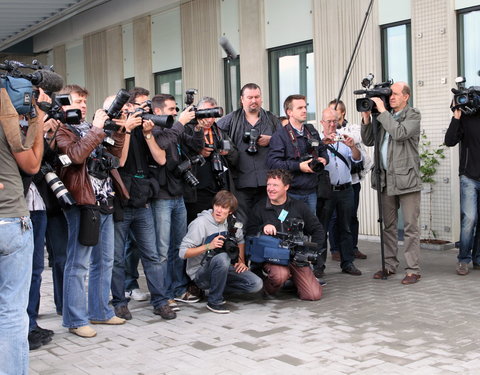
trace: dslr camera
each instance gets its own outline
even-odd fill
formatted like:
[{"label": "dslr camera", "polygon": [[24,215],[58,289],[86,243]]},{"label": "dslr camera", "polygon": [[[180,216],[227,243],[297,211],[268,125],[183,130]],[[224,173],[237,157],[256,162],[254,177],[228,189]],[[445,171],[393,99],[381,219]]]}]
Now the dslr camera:
[{"label": "dslr camera", "polygon": [[211,108],[199,109],[195,106],[193,104],[194,100],[194,96],[198,93],[197,89],[189,89],[185,91],[185,103],[187,107],[193,105],[192,109],[191,110],[195,112],[195,121],[192,122],[196,124],[196,120],[204,118],[218,118],[223,116],[224,112],[222,107],[215,107]]},{"label": "dslr camera", "polygon": [[319,160],[312,155],[312,154],[315,149],[320,145],[320,141],[316,139],[312,138],[308,138],[308,153],[300,157],[300,162],[306,161],[312,159],[310,163],[308,163],[308,165],[315,173],[319,173],[323,171],[324,170],[324,166],[322,162],[318,161]]},{"label": "dslr camera", "polygon": [[130,98],[130,93],[124,89],[120,89],[115,98],[106,112],[109,118],[109,119],[105,121],[104,126],[104,131],[118,131],[121,127],[112,120],[120,118],[122,113],[122,109],[127,102]]},{"label": "dslr camera", "polygon": [[[187,159],[182,162],[178,164],[175,170],[177,174],[177,175],[181,176],[186,183],[192,187],[198,186],[199,182],[199,181],[192,172],[192,163],[190,159]],[[202,159],[198,159],[199,164],[201,160]]]},{"label": "dslr camera", "polygon": [[[239,251],[238,242],[236,238],[236,233],[238,229],[242,229],[243,225],[241,222],[237,221],[235,215],[229,215],[227,219],[227,232],[221,233],[225,238],[223,244],[221,248],[212,249],[207,252],[207,257],[212,257],[223,252],[227,253],[231,260],[231,264],[235,264],[238,260],[239,255]],[[207,237],[205,243],[211,242],[218,234],[218,232]]]},{"label": "dslr camera", "polygon": [[99,179],[106,179],[108,176],[108,172],[113,169],[119,168],[120,164],[119,158],[118,158],[107,152],[103,145],[100,145],[96,151],[96,156],[92,158],[92,156],[87,159],[87,170],[90,175]]},{"label": "dslr camera", "polygon": [[383,102],[387,110],[390,110],[389,99],[392,93],[390,86],[394,83],[391,80],[375,84],[371,89],[373,82],[374,75],[371,73],[362,80],[362,85],[365,89],[353,91],[355,95],[366,95],[362,98],[358,98],[356,101],[356,107],[358,112],[366,112],[379,113],[374,102],[370,98],[376,97],[380,98]]},{"label": "dslr camera", "polygon": [[245,132],[243,136],[243,140],[244,142],[249,144],[249,145],[246,151],[250,154],[255,154],[258,152],[257,145],[256,146],[257,141],[260,136],[260,133],[258,129],[254,128],[253,128],[249,131]]},{"label": "dslr camera", "polygon": [[466,81],[465,77],[457,77],[455,81],[457,88],[452,88],[451,90],[454,95],[452,100],[451,107],[450,107],[452,111],[458,109],[462,111],[465,115],[471,115],[476,113],[480,108],[480,86],[472,86],[468,88],[465,87],[465,83]]},{"label": "dslr camera", "polygon": [[163,128],[171,128],[174,123],[174,119],[172,115],[157,115],[153,114],[152,105],[151,101],[149,99],[145,108],[141,107],[137,108],[134,112],[140,112],[139,117],[143,120],[151,120],[155,126],[159,126]]}]

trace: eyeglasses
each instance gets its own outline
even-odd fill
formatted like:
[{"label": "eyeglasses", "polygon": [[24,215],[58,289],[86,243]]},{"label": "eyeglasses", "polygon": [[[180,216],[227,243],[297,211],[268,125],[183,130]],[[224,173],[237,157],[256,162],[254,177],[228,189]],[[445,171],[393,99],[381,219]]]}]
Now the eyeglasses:
[{"label": "eyeglasses", "polygon": [[337,125],[338,123],[338,121],[336,120],[322,120],[321,122],[329,124],[333,124]]}]

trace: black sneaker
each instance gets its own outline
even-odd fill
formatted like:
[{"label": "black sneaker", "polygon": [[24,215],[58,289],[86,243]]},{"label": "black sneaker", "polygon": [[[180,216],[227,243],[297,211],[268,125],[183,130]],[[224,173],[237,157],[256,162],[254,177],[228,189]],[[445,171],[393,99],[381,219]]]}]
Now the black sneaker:
[{"label": "black sneaker", "polygon": [[175,319],[176,318],[176,314],[168,304],[166,304],[159,307],[153,309],[154,314],[159,315],[164,319],[167,320]]},{"label": "black sneaker", "polygon": [[127,305],[120,305],[122,306],[118,306],[114,307],[114,311],[116,316],[120,318],[122,318],[126,320],[130,320],[132,319],[132,315],[129,310]]},{"label": "black sneaker", "polygon": [[207,309],[208,309],[213,312],[221,314],[226,314],[230,313],[230,311],[224,304],[220,304],[216,305],[209,303],[207,303]]},{"label": "black sneaker", "polygon": [[52,330],[42,328],[38,326],[37,325],[36,330],[37,330],[51,337],[54,335],[54,331]]},{"label": "black sneaker", "polygon": [[29,349],[31,350],[35,350],[46,344],[52,340],[51,335],[49,335],[35,328],[28,334]]}]

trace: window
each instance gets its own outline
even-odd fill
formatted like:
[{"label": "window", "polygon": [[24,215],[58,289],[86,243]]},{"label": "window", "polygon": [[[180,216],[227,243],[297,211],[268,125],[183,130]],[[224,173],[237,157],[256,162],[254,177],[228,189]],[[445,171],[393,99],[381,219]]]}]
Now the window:
[{"label": "window", "polygon": [[128,91],[132,90],[135,86],[135,78],[133,77],[129,78],[126,78],[125,81],[125,89]]},{"label": "window", "polygon": [[385,81],[391,79],[395,82],[402,81],[407,82],[411,88],[412,86],[412,70],[411,47],[411,26],[409,21],[405,22],[386,25],[381,27],[382,51],[382,60],[383,64],[382,69],[382,80]]},{"label": "window", "polygon": [[229,113],[239,108],[240,104],[239,100],[240,90],[240,59],[239,57],[233,60],[224,59],[224,66],[225,88],[225,113]]},{"label": "window", "polygon": [[306,95],[308,105],[307,109],[308,113],[307,120],[314,120],[316,110],[315,79],[314,54],[312,41],[308,41],[302,43],[269,50],[270,84],[270,110],[277,115],[284,115],[283,107],[283,103],[287,96],[294,94]]},{"label": "window", "polygon": [[169,94],[174,96],[176,101],[177,105],[181,107],[183,102],[182,77],[182,73],[180,68],[175,69],[157,73],[154,74],[155,88],[155,94]]},{"label": "window", "polygon": [[459,66],[458,69],[460,75],[466,77],[466,87],[475,86],[480,85],[480,78],[479,74],[480,68],[480,50],[478,47],[480,44],[480,7],[475,7],[459,12],[458,17],[458,55]]}]

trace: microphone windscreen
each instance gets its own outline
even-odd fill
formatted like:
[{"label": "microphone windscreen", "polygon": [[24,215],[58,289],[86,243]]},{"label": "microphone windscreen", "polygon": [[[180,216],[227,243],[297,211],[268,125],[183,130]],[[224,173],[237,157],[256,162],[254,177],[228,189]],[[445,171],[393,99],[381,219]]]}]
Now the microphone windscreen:
[{"label": "microphone windscreen", "polygon": [[62,77],[58,74],[54,72],[46,70],[38,70],[32,74],[32,84],[41,88],[45,91],[50,92],[55,92],[59,91],[63,88],[64,82]]},{"label": "microphone windscreen", "polygon": [[226,37],[222,36],[221,38],[220,36],[219,43],[220,45],[223,49],[227,55],[228,58],[231,59],[236,59],[238,56],[237,52],[235,50],[229,41]]}]

